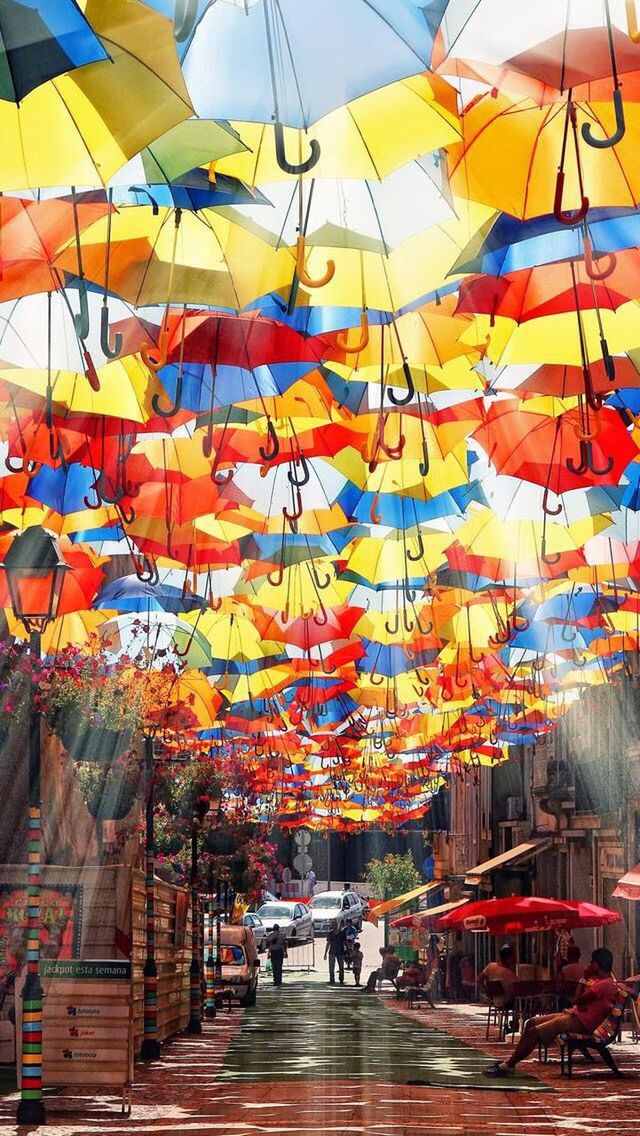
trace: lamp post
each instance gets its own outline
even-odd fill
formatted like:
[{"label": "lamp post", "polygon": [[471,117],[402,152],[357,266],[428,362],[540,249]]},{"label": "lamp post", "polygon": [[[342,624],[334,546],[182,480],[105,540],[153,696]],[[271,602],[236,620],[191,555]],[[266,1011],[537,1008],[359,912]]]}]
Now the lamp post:
[{"label": "lamp post", "polygon": [[202,1033],[201,1013],[202,1005],[201,987],[202,983],[202,970],[200,950],[199,907],[198,882],[198,835],[209,810],[211,802],[210,797],[203,794],[197,800],[192,820],[191,841],[191,872],[190,876],[191,896],[191,916],[192,920],[191,935],[192,954],[190,968],[190,1013],[188,1025],[188,1033],[193,1035]]},{"label": "lamp post", "polygon": [[[21,1096],[17,1112],[17,1124],[34,1126],[44,1124],[46,1119],[42,1093],[42,1034],[43,994],[39,970],[40,943],[41,827],[41,716],[35,702],[36,682],[32,675],[29,704],[28,800],[28,882],[27,971],[23,994],[21,1053]],[[39,526],[31,526],[16,536],[7,552],[2,566],[5,571],[13,612],[17,620],[21,620],[30,637],[29,644],[32,657],[40,659],[42,634],[48,623],[56,617],[64,576],[69,567],[62,558],[55,538]]]},{"label": "lamp post", "polygon": [[158,977],[155,947],[155,870],[156,852],[154,828],[154,781],[155,777],[153,736],[148,733],[145,738],[145,883],[146,947],[146,957],[143,971],[144,999],[144,1022],[141,1060],[157,1060],[160,1055],[160,1044],[158,1040]]}]

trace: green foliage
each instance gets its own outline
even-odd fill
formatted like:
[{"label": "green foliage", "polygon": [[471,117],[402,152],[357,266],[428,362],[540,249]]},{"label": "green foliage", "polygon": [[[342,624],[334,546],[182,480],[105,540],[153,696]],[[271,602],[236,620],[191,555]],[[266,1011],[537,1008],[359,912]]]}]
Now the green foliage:
[{"label": "green foliage", "polygon": [[89,761],[76,764],[74,773],[75,779],[89,812],[94,818],[119,820],[125,817],[133,806],[138,790],[138,771],[133,763],[117,763],[108,769],[96,762]]},{"label": "green foliage", "polygon": [[418,887],[424,881],[415,866],[411,853],[407,852],[403,855],[388,854],[381,860],[372,860],[365,866],[366,879],[372,898],[379,900],[387,898],[393,898]]}]

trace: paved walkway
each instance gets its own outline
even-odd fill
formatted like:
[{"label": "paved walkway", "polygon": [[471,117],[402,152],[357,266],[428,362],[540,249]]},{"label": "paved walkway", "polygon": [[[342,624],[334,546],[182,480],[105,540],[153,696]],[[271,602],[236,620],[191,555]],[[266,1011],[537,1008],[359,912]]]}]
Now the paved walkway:
[{"label": "paved walkway", "polygon": [[[116,1102],[72,1092],[48,1098],[48,1127],[37,1131],[43,1136],[176,1136],[177,1132],[208,1136],[422,1136],[580,1136],[588,1133],[625,1135],[637,1129],[640,1112],[640,1048],[624,1044],[620,1051],[622,1067],[638,1075],[618,1082],[599,1066],[561,1083],[557,1067],[528,1062],[522,1090],[477,1079],[488,1053],[504,1053],[505,1046],[486,1045],[481,1014],[474,1008],[452,1007],[408,1013],[396,999],[362,995],[354,987],[326,987],[324,976],[288,978],[284,989],[276,990],[263,981],[257,1009],[220,1014],[199,1039],[182,1036],[166,1047],[158,1064],[139,1069],[131,1120],[121,1119]],[[15,1134],[15,1100],[0,1100],[0,1134]],[[413,1079],[432,1082],[427,1085],[408,1085]]]}]

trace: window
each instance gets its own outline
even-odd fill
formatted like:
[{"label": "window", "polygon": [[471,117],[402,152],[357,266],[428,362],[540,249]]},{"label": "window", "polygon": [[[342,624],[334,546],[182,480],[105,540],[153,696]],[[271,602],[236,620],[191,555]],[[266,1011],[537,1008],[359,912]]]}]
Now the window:
[{"label": "window", "polygon": [[[245,963],[244,953],[241,947],[234,945],[223,945],[220,949],[220,964],[224,966],[243,966]],[[218,961],[217,954],[217,949],[214,948],[213,955],[215,964]]]}]

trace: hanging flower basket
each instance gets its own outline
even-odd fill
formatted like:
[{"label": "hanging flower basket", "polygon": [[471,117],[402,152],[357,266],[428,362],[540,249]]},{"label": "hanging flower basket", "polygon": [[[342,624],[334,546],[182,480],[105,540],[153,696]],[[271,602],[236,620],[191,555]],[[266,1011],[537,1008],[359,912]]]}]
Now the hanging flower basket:
[{"label": "hanging flower basket", "polygon": [[97,763],[83,763],[76,768],[76,777],[88,810],[95,819],[106,820],[121,820],[128,815],[137,797],[137,784],[130,770],[123,766],[119,766],[106,770]]},{"label": "hanging flower basket", "polygon": [[134,732],[132,727],[116,729],[95,725],[79,710],[69,708],[56,716],[53,726],[56,733],[70,757],[75,761],[92,761],[107,766],[132,749]]}]

